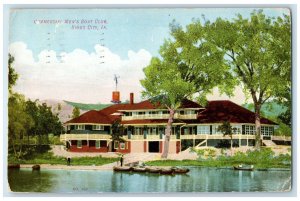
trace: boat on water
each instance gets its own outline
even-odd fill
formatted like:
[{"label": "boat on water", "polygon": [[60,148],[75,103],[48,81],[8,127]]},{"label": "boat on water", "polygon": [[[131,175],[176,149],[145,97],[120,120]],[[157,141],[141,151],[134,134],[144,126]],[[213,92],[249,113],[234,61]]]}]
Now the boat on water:
[{"label": "boat on water", "polygon": [[254,170],[254,166],[252,165],[240,165],[232,167],[235,169],[233,170],[240,170],[249,171],[253,171]]},{"label": "boat on water", "polygon": [[146,170],[147,172],[152,173],[160,173],[161,169],[160,168],[152,167],[147,167]]},{"label": "boat on water", "polygon": [[132,167],[128,166],[114,166],[113,169],[114,171],[121,172],[128,172],[132,170]]},{"label": "boat on water", "polygon": [[173,168],[174,173],[177,174],[184,174],[189,172],[189,169],[187,168]]},{"label": "boat on water", "polygon": [[173,169],[169,168],[163,168],[160,170],[160,174],[169,175],[173,175],[174,171]]},{"label": "boat on water", "polygon": [[133,171],[136,172],[146,172],[146,168],[144,167],[133,167]]}]

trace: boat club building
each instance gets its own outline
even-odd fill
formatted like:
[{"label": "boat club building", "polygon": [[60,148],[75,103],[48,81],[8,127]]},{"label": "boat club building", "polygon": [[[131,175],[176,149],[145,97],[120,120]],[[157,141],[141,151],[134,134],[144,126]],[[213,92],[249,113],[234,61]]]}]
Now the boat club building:
[{"label": "boat club building", "polygon": [[[148,152],[161,153],[163,149],[165,130],[169,116],[168,110],[155,105],[148,100],[137,103],[134,102],[134,94],[131,92],[129,103],[119,103],[119,101],[112,105],[99,111],[93,110],[87,112],[76,118],[70,120],[65,123],[66,133],[61,135],[60,138],[71,152],[109,152],[132,153],[143,153]],[[255,117],[253,112],[242,107],[228,100],[208,101],[208,104],[204,107],[195,102],[188,100],[183,100],[180,107],[176,111],[173,122],[169,148],[169,153],[177,153],[190,147],[211,146],[218,146],[223,143],[230,140],[230,136],[224,136],[218,131],[218,127],[225,121],[229,121],[234,131],[232,138],[234,146],[254,146],[255,134]],[[261,118],[261,132],[263,143],[271,141],[271,137],[277,124],[265,118]],[[123,141],[112,141],[112,125],[117,119],[124,128]],[[116,91],[113,95],[113,101],[116,95]],[[117,100],[119,98],[119,94],[117,94]]]}]

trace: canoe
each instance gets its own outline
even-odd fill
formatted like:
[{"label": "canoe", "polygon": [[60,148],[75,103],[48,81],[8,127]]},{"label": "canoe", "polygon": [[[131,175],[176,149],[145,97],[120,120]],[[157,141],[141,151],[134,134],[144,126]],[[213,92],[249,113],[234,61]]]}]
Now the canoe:
[{"label": "canoe", "polygon": [[250,165],[247,166],[241,165],[237,166],[234,166],[234,170],[238,170],[249,171],[253,171],[254,170],[254,166],[252,165],[248,166]]},{"label": "canoe", "polygon": [[8,169],[19,169],[20,168],[20,164],[8,164]]},{"label": "canoe", "polygon": [[168,175],[172,175],[174,173],[173,169],[169,168],[163,168],[160,170],[160,174]]},{"label": "canoe", "polygon": [[132,170],[132,167],[128,166],[114,166],[113,169],[114,171],[121,172],[127,172]]},{"label": "canoe", "polygon": [[161,169],[153,167],[149,167],[145,169],[147,170],[146,171],[150,173],[160,173]]},{"label": "canoe", "polygon": [[175,174],[184,174],[189,172],[189,169],[185,168],[175,168],[174,171]]},{"label": "canoe", "polygon": [[32,170],[40,170],[40,165],[33,165],[32,168]]},{"label": "canoe", "polygon": [[144,167],[133,167],[133,171],[136,172],[146,172],[146,168]]}]

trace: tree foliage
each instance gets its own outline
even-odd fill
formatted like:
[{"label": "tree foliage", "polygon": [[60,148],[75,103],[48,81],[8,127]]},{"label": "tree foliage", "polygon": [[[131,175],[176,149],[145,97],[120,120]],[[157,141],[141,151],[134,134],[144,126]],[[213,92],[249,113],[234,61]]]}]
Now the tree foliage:
[{"label": "tree foliage", "polygon": [[189,29],[186,32],[174,22],[174,23],[170,25],[172,39],[166,40],[160,49],[161,58],[156,57],[152,58],[150,65],[144,68],[145,79],[141,80],[141,83],[145,90],[142,93],[143,97],[149,98],[154,102],[158,103],[163,107],[168,108],[170,116],[167,125],[165,132],[165,138],[164,149],[162,157],[166,158],[168,154],[168,148],[171,129],[172,124],[176,110],[180,107],[181,103],[185,98],[196,99],[202,102],[205,100],[206,94],[211,92],[212,88],[221,84],[220,80],[228,81],[228,84],[233,80],[228,72],[228,67],[223,64],[223,59],[222,55],[217,49],[217,48],[204,40],[200,41],[196,39],[195,31],[199,31],[204,34],[201,26],[198,30]]},{"label": "tree foliage", "polygon": [[72,118],[76,118],[80,116],[80,109],[76,107],[74,107],[72,113]]},{"label": "tree foliage", "polygon": [[9,56],[9,84],[8,113],[8,144],[9,150],[12,150],[14,158],[18,159],[24,156],[28,151],[23,148],[26,143],[28,144],[28,140],[30,136],[44,136],[48,137],[48,133],[56,134],[60,134],[62,127],[61,123],[58,118],[57,114],[53,114],[50,107],[45,104],[38,104],[37,101],[26,100],[24,95],[13,92],[12,88],[16,83],[18,75],[15,71],[12,66],[14,59],[10,54]]},{"label": "tree foliage", "polygon": [[25,97],[22,95],[15,93],[14,94],[10,94],[8,104],[8,136],[9,148],[12,148],[15,158],[19,158],[22,157],[23,153],[23,149],[22,148],[25,142],[25,137],[27,134],[28,130],[32,128],[34,126],[34,122],[32,118],[26,111],[26,106]]},{"label": "tree foliage", "polygon": [[12,57],[9,53],[8,68],[9,68],[8,71],[9,69],[8,76],[8,89],[11,90],[14,85],[15,85],[18,78],[18,75],[15,71],[12,65],[14,61],[14,57]]},{"label": "tree foliage", "polygon": [[251,14],[250,19],[245,19],[239,14],[236,19],[230,21],[219,18],[213,23],[207,22],[209,28],[207,40],[216,45],[224,54],[225,63],[232,69],[232,73],[242,85],[245,93],[250,95],[254,104],[255,113],[256,135],[256,148],[260,148],[260,132],[261,128],[260,123],[260,116],[261,106],[268,100],[282,98],[286,91],[287,87],[291,86],[291,40],[290,19],[289,15],[285,15],[276,19],[265,16],[262,11],[255,11]]},{"label": "tree foliage", "polygon": [[122,126],[121,121],[122,120],[118,119],[114,121],[111,128],[112,130],[112,135],[111,139],[114,141],[120,142],[124,142],[125,140],[124,141],[123,136],[125,133],[125,129],[123,125]]},{"label": "tree foliage", "polygon": [[223,125],[218,126],[218,129],[216,129],[224,135],[222,136],[224,136],[228,135],[231,139],[231,141],[230,145],[232,149],[233,143],[232,136],[236,130],[236,128],[233,128],[230,123],[229,121],[226,121],[221,124]]}]

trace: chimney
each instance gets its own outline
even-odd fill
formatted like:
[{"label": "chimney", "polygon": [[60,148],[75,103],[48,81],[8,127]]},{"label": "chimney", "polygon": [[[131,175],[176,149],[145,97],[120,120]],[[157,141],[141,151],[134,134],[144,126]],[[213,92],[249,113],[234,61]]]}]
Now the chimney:
[{"label": "chimney", "polygon": [[130,104],[134,104],[134,93],[130,93]]}]

